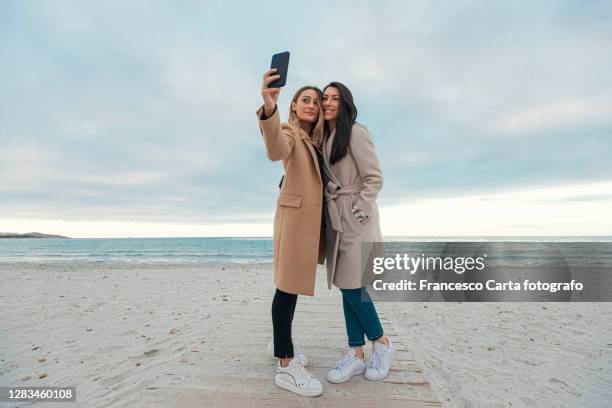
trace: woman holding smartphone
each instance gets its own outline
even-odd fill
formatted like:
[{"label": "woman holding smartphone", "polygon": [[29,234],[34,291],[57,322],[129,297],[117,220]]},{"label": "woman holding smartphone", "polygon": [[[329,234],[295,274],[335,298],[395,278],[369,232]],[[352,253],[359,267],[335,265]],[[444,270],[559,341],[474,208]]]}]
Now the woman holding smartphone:
[{"label": "woman holding smartphone", "polygon": [[[331,181],[324,187],[327,204],[327,215],[326,230],[328,285],[331,290],[332,283],[341,290],[349,349],[328,373],[328,382],[339,383],[347,381],[354,375],[365,373],[365,377],[370,380],[378,380],[387,377],[394,354],[394,347],[385,335],[375,308],[366,288],[372,281],[373,276],[362,261],[375,256],[381,256],[382,240],[376,198],[383,185],[383,175],[373,142],[366,128],[356,122],[357,112],[350,89],[338,82],[332,82],[323,89],[323,111],[325,122],[323,149],[325,167]],[[367,366],[363,349],[365,344],[364,335],[372,342],[372,353]],[[373,243],[368,254],[362,254],[363,242]]]},{"label": "woman holding smartphone", "polygon": [[264,73],[262,87],[263,106],[257,111],[259,122],[269,160],[276,161],[282,160],[285,172],[280,189],[274,220],[273,238],[274,280],[277,287],[272,304],[272,311],[274,355],[279,359],[276,369],[275,385],[303,396],[319,396],[322,392],[322,384],[304,368],[307,363],[306,357],[294,349],[291,334],[292,322],[298,295],[314,296],[317,263],[324,264],[325,254],[323,215],[323,180],[320,170],[323,166],[323,158],[320,149],[323,138],[323,117],[321,109],[322,93],[320,89],[312,86],[301,87],[295,94],[291,102],[288,123],[281,123],[277,107],[280,88],[268,88],[269,84],[278,78],[274,68]]}]

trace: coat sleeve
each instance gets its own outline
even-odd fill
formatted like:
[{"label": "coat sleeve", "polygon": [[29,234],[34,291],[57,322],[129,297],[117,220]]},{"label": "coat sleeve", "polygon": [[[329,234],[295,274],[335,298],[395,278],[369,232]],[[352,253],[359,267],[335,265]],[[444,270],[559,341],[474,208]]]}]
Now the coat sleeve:
[{"label": "coat sleeve", "polygon": [[262,120],[264,107],[262,106],[257,112],[261,132],[263,136],[268,158],[269,160],[274,161],[282,160],[288,158],[291,154],[295,144],[295,140],[289,128],[281,125],[278,109],[268,118]]},{"label": "coat sleeve", "polygon": [[370,215],[375,201],[383,185],[383,175],[379,160],[375,150],[374,144],[366,128],[359,124],[354,124],[351,133],[350,149],[363,184],[363,188],[359,194],[359,198],[355,201],[354,206],[360,209],[368,216]]}]

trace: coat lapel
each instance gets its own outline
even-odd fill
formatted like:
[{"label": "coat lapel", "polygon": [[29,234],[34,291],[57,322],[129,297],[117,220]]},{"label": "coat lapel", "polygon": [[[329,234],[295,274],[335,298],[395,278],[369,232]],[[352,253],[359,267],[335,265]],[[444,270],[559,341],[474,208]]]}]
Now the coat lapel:
[{"label": "coat lapel", "polygon": [[[326,256],[327,278],[328,288],[331,289],[333,284],[336,267],[337,258],[340,239],[340,234],[327,226],[326,236],[328,233],[330,237],[326,237]],[[335,133],[335,129],[328,138],[324,138],[322,146],[324,166],[324,168],[331,182],[335,184],[339,187],[342,187],[337,177],[332,168],[330,161],[331,149]],[[342,199],[339,203],[340,207],[338,211],[342,211]]]},{"label": "coat lapel", "polygon": [[330,162],[331,148],[333,140],[335,133],[335,129],[328,138],[324,138],[322,146],[323,155],[323,159],[325,168],[324,169],[331,181],[335,183],[336,185],[341,186],[341,185],[337,177],[333,171],[332,166]]},{"label": "coat lapel", "polygon": [[305,133],[300,130],[299,133],[300,137],[306,145],[310,153],[316,168],[319,179],[322,183],[319,166],[319,163],[315,150]]}]

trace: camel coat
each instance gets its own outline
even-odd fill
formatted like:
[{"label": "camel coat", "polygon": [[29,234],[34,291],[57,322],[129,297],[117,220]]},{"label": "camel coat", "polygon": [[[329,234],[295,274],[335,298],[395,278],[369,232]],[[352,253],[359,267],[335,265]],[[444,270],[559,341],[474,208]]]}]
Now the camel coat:
[{"label": "camel coat", "polygon": [[282,160],[285,172],[277,202],[273,226],[274,281],[278,289],[288,293],[314,296],[317,262],[323,264],[325,259],[325,245],[321,227],[323,203],[323,189],[317,156],[313,146],[305,132],[285,122],[281,125],[278,109],[268,118],[262,120],[263,106],[257,112],[261,131],[264,139],[268,159],[275,161]]},{"label": "camel coat", "polygon": [[[325,168],[331,180],[325,188],[325,196],[327,204],[326,219],[326,255],[328,278],[328,286],[331,290],[332,284],[341,289],[353,289],[368,286],[375,276],[367,266],[368,258],[375,256],[384,256],[378,209],[376,202],[377,196],[383,185],[383,175],[373,142],[367,130],[363,125],[357,123],[352,127],[349,147],[345,156],[334,164],[330,164],[330,157],[335,131],[324,140],[323,145]],[[363,226],[352,212],[353,206],[362,210],[369,217]],[[362,242],[377,242],[362,253]]]}]

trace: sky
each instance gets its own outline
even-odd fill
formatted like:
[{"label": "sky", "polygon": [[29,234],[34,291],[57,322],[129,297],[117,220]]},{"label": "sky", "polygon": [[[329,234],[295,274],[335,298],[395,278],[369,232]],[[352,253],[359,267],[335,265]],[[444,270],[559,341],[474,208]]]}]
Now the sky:
[{"label": "sky", "polygon": [[359,112],[358,121],[369,127],[386,179],[378,198],[383,235],[612,235],[612,62],[612,1],[554,1],[532,2],[446,1],[247,2],[215,1],[0,1],[0,232],[41,232],[80,237],[194,236],[270,236],[282,164],[267,160],[255,113],[261,102],[261,78],[275,52],[291,51],[288,82],[279,99],[280,116],[286,119],[291,95],[305,83],[323,87],[330,81],[341,81],[352,90]]}]

